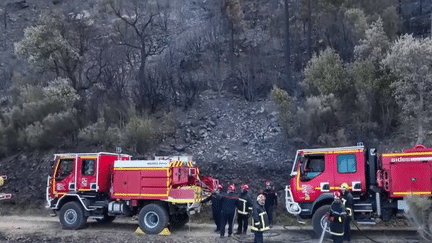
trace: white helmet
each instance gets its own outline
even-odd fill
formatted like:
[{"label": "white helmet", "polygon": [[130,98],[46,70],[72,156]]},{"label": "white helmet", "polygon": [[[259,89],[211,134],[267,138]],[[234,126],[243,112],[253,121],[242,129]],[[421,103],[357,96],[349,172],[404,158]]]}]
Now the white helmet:
[{"label": "white helmet", "polygon": [[258,195],[257,200],[257,201],[259,205],[263,206],[265,203],[266,198],[265,195],[262,194]]}]

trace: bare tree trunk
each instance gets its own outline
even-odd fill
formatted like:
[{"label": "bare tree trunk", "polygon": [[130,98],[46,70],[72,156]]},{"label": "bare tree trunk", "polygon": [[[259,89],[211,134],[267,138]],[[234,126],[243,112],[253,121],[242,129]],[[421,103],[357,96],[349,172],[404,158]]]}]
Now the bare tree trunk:
[{"label": "bare tree trunk", "polygon": [[308,59],[310,59],[312,55],[312,11],[311,0],[308,0],[308,21],[307,26],[308,24],[307,37],[307,51]]},{"label": "bare tree trunk", "polygon": [[421,144],[423,143],[425,139],[424,122],[424,94],[422,90],[420,92],[419,109],[418,107],[419,111],[417,116],[418,122],[418,133],[417,144]]},{"label": "bare tree trunk", "polygon": [[6,30],[7,28],[7,21],[8,9],[6,8],[8,8],[6,4],[5,8],[4,17],[4,26]]},{"label": "bare tree trunk", "polygon": [[289,17],[290,19],[289,10],[289,5],[288,7],[289,1],[285,0],[284,4],[285,4],[284,10],[285,12],[285,67],[286,77],[285,82],[286,90],[291,94],[293,94],[295,89],[294,85],[292,83],[291,79],[290,58],[290,33],[289,28],[290,22]]},{"label": "bare tree trunk", "polygon": [[234,73],[234,25],[231,21],[230,23],[230,31],[231,29],[230,36],[230,53],[229,55],[230,59],[231,77],[233,77]]},{"label": "bare tree trunk", "polygon": [[420,2],[419,5],[419,14],[422,15],[423,10],[422,12],[423,4],[423,0],[418,1]]}]

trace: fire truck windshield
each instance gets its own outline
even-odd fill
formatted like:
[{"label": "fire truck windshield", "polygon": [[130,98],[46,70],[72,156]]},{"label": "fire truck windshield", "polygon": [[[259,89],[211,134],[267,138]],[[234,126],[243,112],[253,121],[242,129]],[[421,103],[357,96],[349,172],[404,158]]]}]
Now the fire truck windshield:
[{"label": "fire truck windshield", "polygon": [[57,179],[55,180],[61,180],[68,176],[73,170],[73,165],[74,159],[61,159],[57,168],[56,174],[55,178]]},{"label": "fire truck windshield", "polygon": [[301,177],[302,180],[305,181],[313,179],[324,171],[325,167],[324,157],[320,156],[313,156],[315,157],[311,157],[305,158],[305,162],[302,165],[303,169],[303,173]]}]

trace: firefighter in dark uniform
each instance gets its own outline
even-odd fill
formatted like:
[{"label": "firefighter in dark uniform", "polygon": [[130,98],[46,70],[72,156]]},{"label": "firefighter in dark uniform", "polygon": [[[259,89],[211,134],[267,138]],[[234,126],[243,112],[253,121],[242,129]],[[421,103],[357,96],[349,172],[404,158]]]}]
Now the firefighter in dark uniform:
[{"label": "firefighter in dark uniform", "polygon": [[275,192],[271,182],[268,179],[265,183],[266,187],[264,191],[261,193],[266,197],[265,204],[265,209],[267,213],[269,220],[270,228],[272,228],[273,224],[273,207],[277,207],[277,196],[276,192]]},{"label": "firefighter in dark uniform", "polygon": [[330,223],[330,231],[331,237],[335,243],[341,243],[343,242],[344,230],[344,225],[346,218],[346,212],[342,202],[340,198],[341,198],[341,194],[339,191],[335,191],[334,194],[334,200],[330,207],[329,217]]},{"label": "firefighter in dark uniform", "polygon": [[237,209],[237,218],[238,228],[236,234],[246,234],[248,226],[248,221],[251,211],[252,213],[253,207],[253,202],[251,197],[249,193],[249,187],[247,184],[243,184],[241,190],[242,190],[240,194],[236,205]]},{"label": "firefighter in dark uniform", "polygon": [[235,213],[236,207],[236,203],[238,198],[235,192],[236,189],[234,184],[230,184],[228,188],[228,192],[227,193],[222,195],[221,200],[221,218],[220,233],[220,237],[223,238],[225,234],[225,227],[228,222],[228,237],[232,237],[231,236],[233,232],[233,221]]},{"label": "firefighter in dark uniform", "polygon": [[342,183],[341,188],[342,192],[342,196],[341,200],[345,208],[347,215],[347,217],[345,221],[344,232],[343,240],[346,241],[350,242],[350,235],[351,237],[350,228],[350,223],[352,219],[353,213],[353,208],[354,202],[353,195],[350,193],[348,184],[346,183]]},{"label": "firefighter in dark uniform", "polygon": [[212,206],[212,213],[216,228],[215,232],[219,232],[220,231],[221,217],[221,197],[220,193],[223,188],[221,184],[218,184],[217,189],[212,192],[212,194],[201,202],[203,204],[211,200]]},{"label": "firefighter in dark uniform", "polygon": [[257,201],[254,203],[253,208],[252,219],[251,230],[255,235],[254,239],[254,243],[263,243],[263,232],[268,231],[269,229],[269,221],[268,216],[265,210],[264,206],[266,198],[263,194],[261,194],[257,197]]}]

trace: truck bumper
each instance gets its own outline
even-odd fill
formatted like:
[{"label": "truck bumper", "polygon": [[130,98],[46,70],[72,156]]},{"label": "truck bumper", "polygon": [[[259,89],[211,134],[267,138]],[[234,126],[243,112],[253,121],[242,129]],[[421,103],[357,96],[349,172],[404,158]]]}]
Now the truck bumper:
[{"label": "truck bumper", "polygon": [[290,185],[287,185],[285,189],[285,196],[286,204],[286,208],[289,213],[295,215],[299,215],[301,212],[302,214],[302,209],[300,205],[296,202],[295,202],[293,198],[291,188],[290,190]]}]

